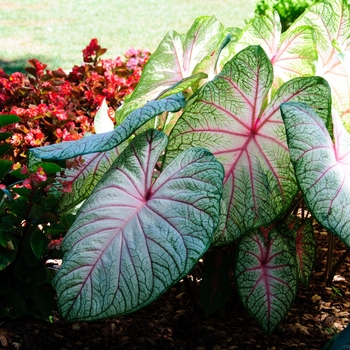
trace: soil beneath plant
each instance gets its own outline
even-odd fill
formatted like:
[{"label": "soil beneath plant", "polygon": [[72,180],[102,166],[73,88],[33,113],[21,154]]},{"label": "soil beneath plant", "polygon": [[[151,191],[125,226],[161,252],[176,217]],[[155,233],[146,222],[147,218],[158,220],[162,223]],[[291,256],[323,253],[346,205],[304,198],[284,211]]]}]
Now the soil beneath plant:
[{"label": "soil beneath plant", "polygon": [[[349,321],[350,301],[349,281],[350,277],[350,258],[347,258],[338,271],[331,285],[327,285],[323,280],[326,260],[327,232],[316,232],[318,243],[318,252],[316,266],[308,287],[299,286],[297,296],[288,315],[271,336],[266,336],[252,318],[233,297],[226,309],[208,317],[204,313],[194,311],[194,305],[184,283],[179,283],[147,307],[135,313],[115,319],[89,323],[85,322],[67,323],[55,314],[53,324],[31,318],[10,319],[0,320],[0,349],[60,350],[127,349],[166,349],[201,350],[238,349],[243,350],[258,349],[267,350],[296,349],[319,350],[334,335],[346,327]],[[347,249],[335,239],[334,259],[338,259]]]}]

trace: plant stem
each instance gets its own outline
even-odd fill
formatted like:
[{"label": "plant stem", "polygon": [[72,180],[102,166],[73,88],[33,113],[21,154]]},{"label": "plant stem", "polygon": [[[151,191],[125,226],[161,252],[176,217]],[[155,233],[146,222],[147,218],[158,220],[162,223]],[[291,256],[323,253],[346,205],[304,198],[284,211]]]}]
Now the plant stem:
[{"label": "plant stem", "polygon": [[327,262],[325,272],[323,278],[324,282],[327,281],[328,276],[330,276],[332,267],[333,257],[334,241],[334,237],[332,233],[328,232],[329,236],[328,237],[328,245],[327,258]]}]

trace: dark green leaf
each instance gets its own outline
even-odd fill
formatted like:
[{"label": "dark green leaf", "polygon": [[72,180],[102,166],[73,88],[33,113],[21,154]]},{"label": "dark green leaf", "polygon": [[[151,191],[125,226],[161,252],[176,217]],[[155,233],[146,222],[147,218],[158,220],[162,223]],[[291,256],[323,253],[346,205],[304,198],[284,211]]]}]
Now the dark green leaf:
[{"label": "dark green leaf", "polygon": [[349,350],[350,348],[350,326],[348,325],[345,329],[333,337],[321,350]]},{"label": "dark green leaf", "polygon": [[15,177],[21,180],[23,180],[29,177],[28,176],[27,174],[23,174],[21,173],[22,169],[17,169],[12,171],[11,170],[10,175]]},{"label": "dark green leaf", "polygon": [[10,137],[12,134],[13,133],[5,132],[1,132],[0,135],[0,141],[3,141]]},{"label": "dark green leaf", "polygon": [[4,155],[10,150],[11,146],[11,144],[0,144],[0,157]]},{"label": "dark green leaf", "polygon": [[27,198],[28,198],[31,192],[32,191],[26,188],[12,188],[11,191],[12,191],[20,196]]},{"label": "dark green leaf", "polygon": [[0,180],[4,178],[11,168],[11,167],[14,162],[11,160],[4,159],[0,159]]},{"label": "dark green leaf", "polygon": [[26,275],[27,281],[28,282],[29,282],[34,278],[33,274],[29,273],[27,276],[26,268],[28,271],[28,267],[33,267],[37,266],[39,260],[35,254],[34,253],[31,244],[31,240],[30,236],[26,236],[22,241],[23,245],[22,250],[24,261],[22,260],[24,267],[21,268],[25,271],[21,272]]},{"label": "dark green leaf", "polygon": [[15,260],[17,253],[17,245],[16,241],[12,238],[8,237],[6,242],[2,242],[4,241],[2,240],[0,248],[0,270],[4,270],[7,266]]},{"label": "dark green leaf", "polygon": [[42,167],[46,174],[54,174],[61,171],[63,169],[60,166],[54,163],[50,162],[44,162],[46,163],[41,163],[38,165]]},{"label": "dark green leaf", "polygon": [[1,313],[5,313],[5,316],[12,318],[17,318],[24,315],[25,304],[25,300],[21,297],[16,289],[11,288],[9,292],[3,297],[0,300],[0,311]]},{"label": "dark green leaf", "polygon": [[14,115],[1,115],[0,118],[0,128],[4,127],[4,126],[18,122],[21,120],[18,116]]},{"label": "dark green leaf", "polygon": [[26,198],[22,197],[20,197],[16,199],[8,202],[8,206],[11,212],[18,216],[22,218],[24,218],[26,217],[27,207],[28,202]]},{"label": "dark green leaf", "polygon": [[33,232],[33,233],[30,240],[31,247],[35,255],[38,259],[41,259],[46,249],[49,242],[49,241],[46,237],[43,231],[42,231],[38,229]]}]

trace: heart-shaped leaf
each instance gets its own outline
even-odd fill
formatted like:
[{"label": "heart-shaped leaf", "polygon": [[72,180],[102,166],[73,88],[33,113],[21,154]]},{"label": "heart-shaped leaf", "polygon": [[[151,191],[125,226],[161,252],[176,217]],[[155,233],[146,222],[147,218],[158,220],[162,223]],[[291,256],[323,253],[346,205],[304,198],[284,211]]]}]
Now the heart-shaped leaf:
[{"label": "heart-shaped leaf", "polygon": [[68,320],[95,320],[125,314],[136,310],[150,303],[191,270],[194,265],[209,247],[218,223],[220,198],[222,191],[223,167],[208,151],[198,148],[188,150],[182,153],[152,182],[155,164],[167,145],[167,136],[160,131],[150,130],[137,136],[118,158],[96,187],[90,197],[85,201],[78,214],[76,220],[63,240],[62,247],[64,252],[63,263],[54,281],[57,292],[60,312]]},{"label": "heart-shaped leaf", "polygon": [[350,135],[345,129],[338,114],[333,111],[333,131],[335,142],[334,144],[322,119],[307,105],[299,103],[286,103],[281,106],[282,115],[285,123],[291,158],[299,185],[303,193],[306,204],[319,223],[339,237],[346,245],[350,248]]},{"label": "heart-shaped leaf", "polygon": [[268,240],[259,230],[243,237],[238,247],[237,258],[237,263],[235,269],[235,277],[239,295],[244,306],[257,321],[265,332],[270,335],[287,314],[294,300],[297,289],[297,269],[295,259],[295,251],[291,251],[290,246],[279,230],[273,228],[268,234]]},{"label": "heart-shaped leaf", "polygon": [[314,63],[317,59],[317,55],[314,32],[311,26],[299,26],[293,29],[289,29],[282,34],[280,21],[278,13],[267,11],[265,16],[256,17],[244,30],[235,46],[237,52],[250,45],[260,45],[264,50],[270,59],[274,69],[274,74],[273,89],[275,91],[285,82],[293,78],[304,76],[310,76],[314,75],[315,69]]},{"label": "heart-shaped leaf", "polygon": [[185,78],[192,76],[196,65],[216,51],[224,38],[224,29],[222,24],[213,16],[209,17],[204,16],[197,18],[189,30],[186,34],[180,34],[175,31],[169,32],[162,41],[157,49],[150,57],[143,71],[139,82],[132,94],[127,97],[124,104],[116,113],[116,119],[120,124],[130,112],[146,103],[146,102],[154,99],[163,92],[181,81]]},{"label": "heart-shaped leaf", "polygon": [[[185,100],[183,95],[180,93],[157,101],[153,101],[148,103],[144,106],[132,112],[121,125],[119,125],[112,131],[104,133],[92,135],[76,141],[69,141],[43,147],[30,149],[30,155],[40,159],[60,159],[58,160],[73,158],[81,155],[99,152],[103,152],[108,151],[116,147],[131,136],[136,130],[152,118],[165,111],[175,112],[181,109],[185,104]],[[38,159],[32,161],[34,162]]]},{"label": "heart-shaped leaf", "polygon": [[331,107],[329,86],[325,80],[319,77],[295,78],[284,84],[276,93],[270,104],[266,106],[266,101],[273,79],[273,70],[270,60],[260,46],[250,46],[237,54],[212,81],[208,83],[201,89],[178,121],[171,133],[165,160],[166,164],[181,151],[190,147],[204,147],[211,151],[225,167],[225,174],[220,226],[212,242],[216,245],[228,244],[250,230],[268,224],[285,211],[293,199],[298,190],[289,156],[284,127],[279,108],[280,104],[286,101],[303,101],[317,107],[320,113],[327,121]]},{"label": "heart-shaped leaf", "polygon": [[339,113],[350,109],[350,102],[349,98],[350,92],[350,83],[345,70],[338,57],[336,48],[333,44],[334,40],[345,51],[350,51],[350,14],[347,0],[328,0],[322,1],[312,6],[299,17],[291,27],[292,30],[297,27],[306,25],[312,26],[316,36],[316,42],[318,54],[317,67],[315,75],[324,77],[330,85],[332,90],[332,98],[333,104],[337,109]]}]

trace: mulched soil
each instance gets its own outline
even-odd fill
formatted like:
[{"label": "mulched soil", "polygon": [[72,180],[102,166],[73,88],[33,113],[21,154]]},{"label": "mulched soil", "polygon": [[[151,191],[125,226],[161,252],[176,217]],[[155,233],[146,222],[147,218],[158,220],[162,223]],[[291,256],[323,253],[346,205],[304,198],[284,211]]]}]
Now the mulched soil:
[{"label": "mulched soil", "polygon": [[[179,283],[149,306],[135,313],[115,319],[90,323],[82,322],[71,324],[66,323],[57,316],[52,324],[30,318],[24,318],[13,320],[0,320],[0,349],[60,350],[127,349],[186,349],[203,350],[236,349],[245,350],[258,349],[267,350],[296,349],[319,350],[332,336],[346,327],[349,321],[350,295],[348,280],[350,280],[350,258],[343,263],[331,285],[327,285],[323,280],[325,265],[324,251],[326,251],[327,233],[321,231],[316,234],[319,246],[317,263],[308,289],[300,285],[296,299],[288,315],[271,337],[267,337],[247,312],[233,300],[225,316],[219,313],[209,317],[194,311],[192,301],[183,284]],[[334,250],[336,260],[345,250],[344,245],[337,243]]]}]

